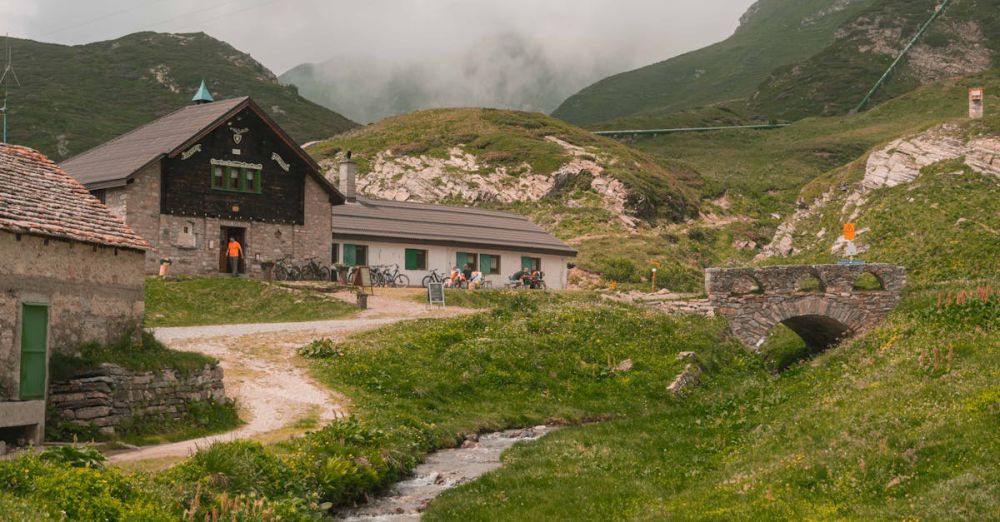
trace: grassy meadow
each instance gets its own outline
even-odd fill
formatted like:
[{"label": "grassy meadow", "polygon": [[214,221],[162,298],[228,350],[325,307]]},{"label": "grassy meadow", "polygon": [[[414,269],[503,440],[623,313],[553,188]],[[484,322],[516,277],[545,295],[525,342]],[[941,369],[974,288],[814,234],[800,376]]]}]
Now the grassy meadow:
[{"label": "grassy meadow", "polygon": [[145,327],[184,326],[305,321],[333,319],[347,316],[357,311],[356,307],[322,293],[307,289],[295,289],[253,279],[222,277],[189,277],[161,279],[151,277],[146,280]]},{"label": "grassy meadow", "polygon": [[[376,493],[407,474],[428,451],[459,444],[467,434],[546,423],[566,425],[565,429],[507,452],[503,469],[451,490],[429,505],[428,520],[637,520],[672,518],[706,520],[814,519],[970,520],[1000,516],[1000,448],[995,437],[1000,427],[1000,294],[985,281],[977,288],[957,284],[913,290],[882,327],[810,359],[797,352],[795,339],[775,338],[777,358],[751,355],[727,335],[723,320],[666,316],[620,304],[597,302],[587,295],[492,291],[469,293],[470,305],[484,308],[471,316],[391,325],[338,343],[319,342],[303,349],[315,377],[351,398],[352,419],[318,429],[301,438],[271,446],[250,442],[217,443],[164,473],[125,473],[95,462],[71,468],[34,455],[0,463],[0,479],[11,485],[0,498],[15,514],[25,502],[54,517],[63,509],[74,519],[173,520],[190,511],[199,519],[214,508],[224,514],[252,508],[263,515],[238,520],[319,520],[326,511]],[[676,354],[694,350],[705,371],[702,385],[678,398],[665,389],[683,367]],[[617,368],[628,358],[633,366],[625,372]]]}]

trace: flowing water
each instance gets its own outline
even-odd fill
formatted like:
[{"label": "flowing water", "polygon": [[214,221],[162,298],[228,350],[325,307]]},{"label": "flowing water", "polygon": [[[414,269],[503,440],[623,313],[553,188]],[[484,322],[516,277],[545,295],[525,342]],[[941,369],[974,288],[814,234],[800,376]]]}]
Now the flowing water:
[{"label": "flowing water", "polygon": [[477,440],[468,440],[459,448],[442,450],[429,455],[424,463],[417,467],[412,478],[398,483],[385,494],[369,504],[341,513],[338,519],[356,522],[398,522],[419,520],[422,511],[431,500],[445,490],[475,479],[501,466],[500,457],[504,451],[519,442],[534,441],[556,428],[545,426],[538,426],[533,428],[510,430],[481,435]]}]

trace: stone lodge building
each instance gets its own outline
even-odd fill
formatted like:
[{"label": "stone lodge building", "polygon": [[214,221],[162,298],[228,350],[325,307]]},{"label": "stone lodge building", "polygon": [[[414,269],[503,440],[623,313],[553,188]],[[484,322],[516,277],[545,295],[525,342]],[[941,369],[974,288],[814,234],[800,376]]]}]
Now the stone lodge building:
[{"label": "stone lodge building", "polygon": [[249,97],[212,102],[207,91],[199,91],[196,102],[65,161],[61,166],[153,245],[146,255],[145,272],[156,273],[162,258],[172,259],[172,274],[206,274],[226,272],[224,248],[230,237],[235,237],[243,245],[246,263],[241,263],[241,273],[260,272],[260,263],[289,256],[298,263],[313,256],[326,263],[331,253],[332,206],[344,204],[344,197],[322,176],[320,167]]},{"label": "stone lodge building", "polygon": [[143,317],[144,289],[143,258],[150,245],[98,201],[84,187],[39,152],[23,147],[0,143],[0,446],[21,440],[42,442],[48,385],[48,359],[53,352],[74,354],[84,342],[113,343],[128,331],[137,334]]}]

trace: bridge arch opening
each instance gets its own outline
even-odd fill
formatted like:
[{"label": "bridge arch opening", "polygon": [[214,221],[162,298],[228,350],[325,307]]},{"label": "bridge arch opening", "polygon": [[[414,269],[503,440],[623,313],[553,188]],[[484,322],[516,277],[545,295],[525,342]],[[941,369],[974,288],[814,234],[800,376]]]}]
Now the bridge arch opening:
[{"label": "bridge arch opening", "polygon": [[798,362],[811,358],[826,350],[839,344],[855,333],[853,329],[834,318],[823,315],[802,315],[785,319],[772,328],[759,348],[759,352],[773,371],[782,371]]},{"label": "bridge arch opening", "polygon": [[812,274],[805,275],[796,280],[795,285],[795,291],[802,293],[824,293],[826,289],[823,282],[816,273],[810,273]]},{"label": "bridge arch opening", "polygon": [[853,285],[853,290],[861,292],[872,291],[878,291],[885,290],[885,286],[883,281],[873,272],[867,271],[856,279]]},{"label": "bridge arch opening", "polygon": [[764,286],[757,278],[750,275],[744,275],[735,280],[732,285],[730,292],[730,295],[736,296],[751,295],[759,295],[764,293]]}]

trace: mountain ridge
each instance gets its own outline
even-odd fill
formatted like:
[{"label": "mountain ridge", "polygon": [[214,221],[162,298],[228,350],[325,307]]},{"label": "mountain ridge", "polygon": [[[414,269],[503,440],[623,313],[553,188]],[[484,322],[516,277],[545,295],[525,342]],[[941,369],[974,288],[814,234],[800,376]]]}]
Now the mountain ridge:
[{"label": "mountain ridge", "polygon": [[[718,110],[729,112],[720,117],[731,122],[793,121],[806,117],[845,114],[854,108],[940,4],[937,0],[846,0],[801,2],[788,0],[761,0],[748,10],[739,29],[729,39],[694,52],[602,80],[568,99],[552,115],[578,124],[629,127],[628,122],[668,126],[682,113],[691,113],[681,119],[709,122],[719,120]],[[984,72],[996,64],[1000,53],[1000,0],[952,0],[872,99],[872,106],[931,82]]]},{"label": "mountain ridge", "polygon": [[220,99],[249,95],[299,142],[323,138],[356,127],[355,123],[336,113],[302,98],[294,88],[280,85],[275,75],[251,56],[204,33],[186,33],[180,34],[139,32],[111,40],[71,46],[10,38],[14,63],[22,87],[9,90],[8,141],[36,148],[58,161],[83,151],[188,104],[201,80],[205,80],[213,96]]}]

